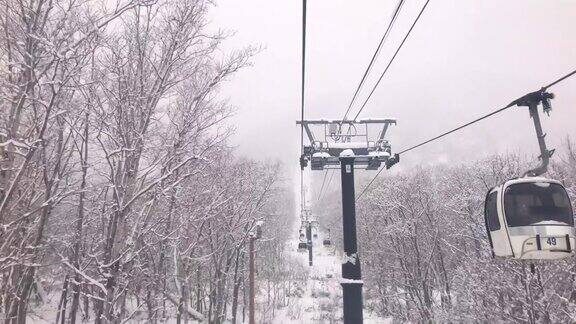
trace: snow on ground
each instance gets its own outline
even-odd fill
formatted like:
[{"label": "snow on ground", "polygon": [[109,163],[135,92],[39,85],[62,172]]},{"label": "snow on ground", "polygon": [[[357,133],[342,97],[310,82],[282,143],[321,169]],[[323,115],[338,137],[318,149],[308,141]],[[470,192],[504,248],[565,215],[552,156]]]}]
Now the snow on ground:
[{"label": "snow on ground", "polygon": [[[308,268],[308,252],[297,252],[296,248],[299,241],[295,239],[288,242],[289,259],[299,263],[308,270],[307,277],[301,288],[300,297],[293,297],[289,305],[276,311],[276,315],[272,323],[276,324],[305,323],[318,323],[323,324],[342,323],[343,312],[342,307],[341,267],[342,254],[333,246],[323,246],[324,233],[318,233],[318,237],[313,240],[313,266]],[[36,324],[45,323],[54,323],[56,318],[56,311],[59,294],[53,294],[47,302],[28,315],[28,322]],[[392,323],[391,319],[380,318],[364,310],[364,324],[385,324]],[[146,321],[135,316],[127,323],[141,323]],[[169,319],[165,323],[175,323],[175,319]]]},{"label": "snow on ground", "polygon": [[[296,252],[298,238],[288,243],[288,249],[290,249],[293,258],[296,262],[300,262],[309,269],[308,276],[303,292],[302,297],[296,299],[288,306],[280,310],[272,323],[341,323],[343,315],[342,304],[342,289],[340,284],[341,278],[341,253],[337,251],[334,246],[323,246],[323,234],[318,232],[318,238],[313,239],[313,266],[308,268],[308,252]],[[377,323],[387,324],[392,323],[391,319],[378,318],[375,314],[369,314],[365,309],[364,316],[364,323],[370,324]]]}]

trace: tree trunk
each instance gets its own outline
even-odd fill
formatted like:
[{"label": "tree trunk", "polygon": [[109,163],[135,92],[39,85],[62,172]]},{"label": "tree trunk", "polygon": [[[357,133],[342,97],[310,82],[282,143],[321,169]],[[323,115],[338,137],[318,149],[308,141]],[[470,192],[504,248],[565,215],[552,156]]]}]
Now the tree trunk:
[{"label": "tree trunk", "polygon": [[232,308],[232,324],[236,324],[237,318],[238,302],[239,290],[241,283],[241,277],[239,273],[240,265],[240,261],[242,260],[243,262],[243,255],[242,253],[242,258],[240,258],[240,251],[238,248],[236,259],[234,273],[234,285],[233,289]]},{"label": "tree trunk", "polygon": [[65,278],[62,290],[62,292],[59,304],[59,308],[57,314],[56,323],[61,322],[59,323],[64,324],[66,316],[65,315],[67,304],[68,287],[69,281],[69,275],[66,275]]},{"label": "tree trunk", "polygon": [[[82,177],[78,205],[78,212],[76,222],[75,235],[75,239],[72,258],[74,267],[80,270],[80,249],[83,239],[82,229],[84,217],[84,205],[87,173],[88,167],[88,141],[89,119],[89,115],[87,111],[85,114],[84,127],[84,136],[82,144],[82,151],[80,152],[82,169]],[[72,286],[72,303],[70,313],[70,324],[76,324],[77,311],[79,306],[81,287],[81,278],[79,273],[75,271],[74,279]]]}]

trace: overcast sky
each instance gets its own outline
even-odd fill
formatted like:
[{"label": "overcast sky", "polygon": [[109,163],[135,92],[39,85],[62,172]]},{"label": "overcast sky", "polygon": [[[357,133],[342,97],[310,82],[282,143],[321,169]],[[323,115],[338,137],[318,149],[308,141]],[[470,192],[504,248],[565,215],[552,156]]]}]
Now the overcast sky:
[{"label": "overcast sky", "polygon": [[[388,131],[395,152],[502,106],[528,92],[533,91],[576,68],[576,0],[558,1],[527,0],[507,1],[485,0],[480,1],[432,0],[390,69],[360,117],[395,117],[399,124]],[[301,0],[221,0],[212,12],[213,26],[237,31],[236,35],[225,43],[225,51],[249,45],[262,45],[265,50],[253,59],[254,66],[239,73],[223,89],[223,93],[238,110],[234,122],[238,131],[232,142],[237,145],[240,153],[263,159],[278,159],[296,165],[299,152],[299,131],[294,121],[300,117]],[[397,1],[369,0],[354,1],[334,0],[308,0],[306,118],[341,118],[368,63],[388,23]],[[534,158],[538,155],[533,126],[526,108],[514,108],[451,136],[402,156],[402,166],[458,161],[475,160],[497,152],[518,152]],[[551,89],[556,95],[551,116],[542,118],[550,147],[558,147],[568,134],[576,139],[576,77]],[[365,88],[370,90],[425,1],[407,0]],[[366,90],[360,97],[362,103]]]}]

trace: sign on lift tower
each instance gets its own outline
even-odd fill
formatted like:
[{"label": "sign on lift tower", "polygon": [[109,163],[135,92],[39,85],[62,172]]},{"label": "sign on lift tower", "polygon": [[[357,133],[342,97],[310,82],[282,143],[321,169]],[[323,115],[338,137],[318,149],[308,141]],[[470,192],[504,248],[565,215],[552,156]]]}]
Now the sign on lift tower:
[{"label": "sign on lift tower", "polygon": [[[370,170],[378,170],[383,164],[388,168],[399,161],[399,155],[391,156],[391,147],[389,141],[385,137],[389,126],[396,123],[396,119],[329,120],[323,119],[297,121],[297,125],[302,125],[309,139],[310,144],[304,147],[304,152],[300,159],[300,164],[302,169],[309,165],[312,170],[321,170],[340,167],[341,172],[343,227],[343,239],[345,260],[342,265],[342,279],[341,284],[343,289],[344,323],[363,323],[362,281],[360,259],[358,254],[357,243],[355,204],[354,169],[360,167]],[[321,136],[316,136],[310,127],[321,128]],[[372,139],[369,135],[369,131],[378,131],[378,136]]]}]

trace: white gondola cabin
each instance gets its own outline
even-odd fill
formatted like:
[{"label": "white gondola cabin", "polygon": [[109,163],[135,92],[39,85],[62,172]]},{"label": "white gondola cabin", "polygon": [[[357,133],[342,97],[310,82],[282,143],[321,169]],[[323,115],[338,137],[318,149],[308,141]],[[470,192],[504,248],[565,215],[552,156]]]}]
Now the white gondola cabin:
[{"label": "white gondola cabin", "polygon": [[576,233],[574,227],[574,221],[570,199],[561,182],[540,177],[525,177],[508,181],[503,184],[491,189],[486,196],[485,207],[485,221],[493,256],[498,257],[521,259],[560,259],[570,256],[574,250]]}]

